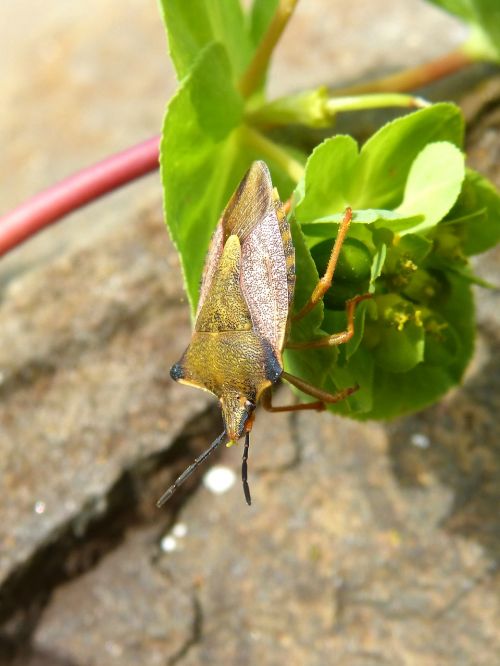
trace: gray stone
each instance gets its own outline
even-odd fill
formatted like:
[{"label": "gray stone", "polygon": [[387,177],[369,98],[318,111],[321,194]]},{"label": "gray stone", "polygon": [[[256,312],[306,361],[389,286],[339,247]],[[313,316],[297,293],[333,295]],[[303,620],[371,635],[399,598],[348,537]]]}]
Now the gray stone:
[{"label": "gray stone", "polygon": [[177,582],[160,570],[149,553],[155,538],[154,531],[145,529],[134,532],[126,538],[121,547],[76,582],[62,587],[58,590],[35,637],[33,648],[34,654],[50,654],[63,662],[100,666],[106,666],[115,664],[152,666],[163,665],[182,653],[191,639],[198,611],[196,597],[189,580]]},{"label": "gray stone", "polygon": [[[0,367],[2,374],[0,413],[0,485],[5,495],[0,526],[0,590],[18,568],[29,566],[38,550],[69,531],[77,539],[85,535],[89,524],[110,512],[125,479],[155,466],[159,452],[163,454],[181,436],[188,421],[199,419],[207,408],[207,397],[196,391],[187,398],[170,379],[168,369],[184,349],[190,328],[182,291],[177,259],[169,245],[158,209],[144,212],[98,246],[69,253],[48,268],[40,268],[11,283],[0,306]],[[0,616],[13,601],[5,598],[7,586],[0,597]]]},{"label": "gray stone", "polygon": [[[254,429],[250,472],[253,507],[245,507],[239,482],[225,496],[211,497],[205,489],[199,491],[178,517],[188,528],[180,549],[164,554],[158,564],[178,579],[194,578],[200,581],[199,594],[203,617],[200,639],[183,662],[191,665],[216,663],[313,664],[337,663],[342,664],[493,664],[500,648],[496,627],[500,603],[494,585],[494,560],[481,547],[452,530],[443,529],[453,513],[456,488],[446,486],[430,468],[418,487],[401,486],[387,452],[389,444],[397,439],[394,432],[390,441],[382,427],[373,423],[356,424],[326,415],[301,415],[297,418],[260,414]],[[283,470],[275,461],[292,442],[301,450],[297,462]],[[229,450],[226,463],[238,470],[238,458]],[[408,438],[400,447],[413,448]]]}]

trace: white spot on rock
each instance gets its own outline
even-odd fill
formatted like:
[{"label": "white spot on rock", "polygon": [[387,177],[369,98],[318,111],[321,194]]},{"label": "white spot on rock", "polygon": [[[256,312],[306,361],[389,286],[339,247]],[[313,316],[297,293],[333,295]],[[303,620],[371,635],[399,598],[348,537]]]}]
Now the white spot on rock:
[{"label": "white spot on rock", "polygon": [[168,534],[162,538],[160,545],[162,552],[174,552],[177,547],[177,540],[173,535]]},{"label": "white spot on rock", "polygon": [[187,526],[183,523],[178,523],[172,527],[172,535],[177,538],[182,538],[186,536],[187,532]]},{"label": "white spot on rock", "polygon": [[414,433],[411,437],[410,442],[415,446],[419,448],[424,449],[428,448],[430,444],[430,440],[428,436],[424,434],[420,433]]},{"label": "white spot on rock", "polygon": [[39,500],[35,502],[34,507],[34,511],[35,513],[40,515],[44,513],[46,509],[46,505],[44,501]]},{"label": "white spot on rock", "polygon": [[236,478],[236,476],[233,470],[227,467],[219,465],[215,465],[203,476],[203,483],[208,490],[215,494],[223,494],[229,490],[234,485]]}]

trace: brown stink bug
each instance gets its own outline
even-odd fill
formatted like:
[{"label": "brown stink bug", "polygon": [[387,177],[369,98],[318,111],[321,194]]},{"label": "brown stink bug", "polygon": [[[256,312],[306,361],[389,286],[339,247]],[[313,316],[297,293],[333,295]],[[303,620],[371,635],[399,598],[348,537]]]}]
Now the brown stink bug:
[{"label": "brown stink bug", "polygon": [[[283,351],[286,346],[302,349],[336,345],[349,341],[354,332],[354,313],[356,304],[368,295],[359,296],[346,302],[347,330],[306,343],[287,343],[291,320],[301,319],[321,300],[331,284],[339,253],[351,220],[351,209],[346,210],[325,272],[309,299],[299,312],[291,316],[295,282],[295,253],[285,209],[272,185],[269,170],[264,162],[256,161],[252,165],[229,202],[214,233],[205,264],[192,339],[182,357],[170,370],[173,380],[213,393],[220,401],[224,423],[224,432],[177,479],[159,500],[158,506],[163,505],[175,491],[227,436],[228,442],[235,442],[245,435],[242,469],[243,488],[247,504],[251,503],[247,474],[249,435],[254,419],[254,411],[259,402],[267,410],[275,412],[310,409],[322,410],[326,403],[335,403],[349,396],[357,387],[348,388],[331,395],[286,372],[283,367]],[[282,378],[315,398],[316,402],[277,407],[272,407],[271,396],[272,387]]]}]

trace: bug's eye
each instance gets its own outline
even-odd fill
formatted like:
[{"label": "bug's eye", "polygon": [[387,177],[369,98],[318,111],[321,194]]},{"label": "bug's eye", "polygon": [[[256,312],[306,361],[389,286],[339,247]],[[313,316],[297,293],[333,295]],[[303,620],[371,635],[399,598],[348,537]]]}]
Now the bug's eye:
[{"label": "bug's eye", "polygon": [[170,371],[170,375],[172,379],[176,381],[183,378],[184,374],[184,370],[181,364],[180,363],[176,363],[171,367]]}]

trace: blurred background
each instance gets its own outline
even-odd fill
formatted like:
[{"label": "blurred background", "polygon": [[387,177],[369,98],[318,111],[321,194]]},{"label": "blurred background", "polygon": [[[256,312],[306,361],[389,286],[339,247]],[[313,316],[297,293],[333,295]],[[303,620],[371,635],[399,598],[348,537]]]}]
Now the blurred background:
[{"label": "blurred background", "polygon": [[[500,552],[499,306],[496,292],[478,291],[478,339],[475,357],[463,386],[433,408],[390,424],[356,423],[326,414],[258,415],[249,459],[253,506],[245,505],[239,480],[240,449],[220,450],[215,478],[208,466],[160,512],[154,503],[166,486],[220,431],[220,416],[211,399],[170,382],[169,369],[188,343],[190,324],[177,259],[162,221],[160,179],[154,173],[76,213],[0,260],[0,539],[0,664],[30,666],[194,664],[386,665],[496,664],[500,653],[498,564]],[[0,213],[69,174],[159,132],[166,102],[176,87],[157,4],[136,0],[117,3],[21,0],[0,3],[0,96]],[[269,81],[271,97],[321,83],[340,85],[432,59],[460,44],[466,32],[460,23],[421,0],[302,0],[277,50]],[[477,68],[429,91],[431,95],[457,98],[469,119],[469,163],[500,186],[500,77],[493,71]],[[479,259],[478,271],[486,278],[500,283],[499,251]],[[363,116],[351,116],[351,130],[363,134]]]}]

